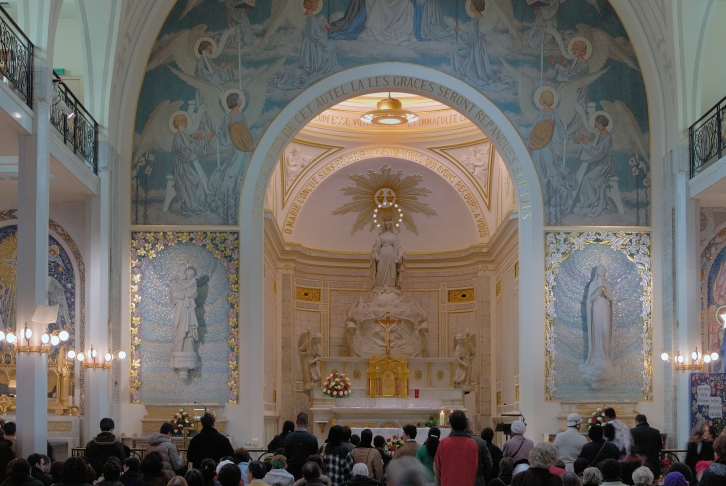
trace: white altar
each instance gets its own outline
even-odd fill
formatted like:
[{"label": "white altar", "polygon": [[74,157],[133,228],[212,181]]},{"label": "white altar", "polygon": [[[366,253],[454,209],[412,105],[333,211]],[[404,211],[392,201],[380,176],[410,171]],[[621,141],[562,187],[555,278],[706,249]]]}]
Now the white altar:
[{"label": "white altar", "polygon": [[[392,438],[393,434],[399,437],[403,434],[403,428],[369,428],[372,432],[374,438],[378,435],[382,436],[386,439]],[[417,430],[417,434],[415,439],[418,444],[423,445],[428,436],[429,428],[422,428],[420,426]],[[440,439],[448,437],[451,432],[451,428],[444,427],[440,428],[441,434]],[[353,427],[355,428],[351,428],[353,434],[360,435],[364,428]]]},{"label": "white altar", "polygon": [[333,398],[324,394],[319,386],[311,386],[309,390],[312,400],[311,410],[315,424],[315,434],[319,437],[326,437],[328,425],[346,425],[352,428],[384,428],[388,430],[384,436],[389,437],[396,433],[392,431],[410,423],[424,423],[431,415],[438,419],[441,410],[447,415],[454,410],[466,410],[464,406],[464,389],[454,388],[453,380],[455,371],[454,358],[408,358],[408,385],[403,397],[371,397],[369,393],[370,382],[367,373],[369,358],[321,358],[321,370],[324,377],[335,371],[345,374],[351,380],[351,394],[344,398]]}]

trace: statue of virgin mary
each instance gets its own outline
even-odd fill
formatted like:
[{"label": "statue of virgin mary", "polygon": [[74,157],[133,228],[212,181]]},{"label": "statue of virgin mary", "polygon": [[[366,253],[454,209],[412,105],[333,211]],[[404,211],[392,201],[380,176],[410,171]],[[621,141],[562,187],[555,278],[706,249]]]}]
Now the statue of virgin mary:
[{"label": "statue of virgin mary", "polygon": [[398,236],[394,229],[391,219],[384,219],[383,225],[374,245],[371,253],[371,257],[374,268],[373,288],[394,288],[400,290],[401,288],[405,254],[400,244]]},{"label": "statue of virgin mary", "polygon": [[595,276],[588,286],[586,301],[588,344],[587,361],[579,367],[584,380],[595,390],[604,390],[613,386],[616,382],[619,369],[614,362],[613,335],[613,294],[609,283],[606,278],[606,270],[604,265],[598,265],[595,270]]}]

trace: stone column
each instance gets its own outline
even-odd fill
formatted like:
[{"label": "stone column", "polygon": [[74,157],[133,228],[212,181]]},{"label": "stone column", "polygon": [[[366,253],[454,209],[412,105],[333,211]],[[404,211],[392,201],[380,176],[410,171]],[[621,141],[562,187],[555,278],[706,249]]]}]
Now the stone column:
[{"label": "stone column", "polygon": [[[40,337],[47,325],[33,322],[32,318],[37,304],[46,304],[48,268],[49,192],[49,152],[50,106],[46,101],[39,101],[34,105],[34,134],[20,137],[19,146],[17,262],[17,323],[5,323],[10,327],[15,326],[18,336],[17,344],[36,346],[41,344]],[[18,457],[26,457],[34,452],[45,453],[47,437],[47,355],[34,352],[17,354],[17,397]],[[33,334],[29,342],[22,339],[20,335],[26,322]]]},{"label": "stone column", "polygon": [[[674,332],[674,347],[671,353],[676,354],[679,350],[685,357],[687,363],[691,363],[691,354],[697,345],[702,352],[701,334],[699,246],[700,223],[698,201],[689,197],[689,154],[688,147],[683,145],[671,150],[672,165],[675,175],[673,197],[675,212],[675,286],[676,326]],[[674,380],[676,389],[676,418],[675,422],[676,444],[684,444],[690,434],[690,425],[689,372],[677,372]]]},{"label": "stone column", "polygon": [[[97,353],[96,363],[103,362],[103,355],[110,350],[109,331],[109,276],[110,222],[110,174],[108,168],[113,148],[105,141],[99,141],[98,194],[87,199],[88,243],[89,253],[86,266],[88,295],[87,302],[88,308],[85,337],[85,353],[89,352],[92,344]],[[85,418],[82,437],[87,442],[99,432],[99,423],[101,419],[110,415],[110,369],[102,368],[86,368],[85,373]]]}]

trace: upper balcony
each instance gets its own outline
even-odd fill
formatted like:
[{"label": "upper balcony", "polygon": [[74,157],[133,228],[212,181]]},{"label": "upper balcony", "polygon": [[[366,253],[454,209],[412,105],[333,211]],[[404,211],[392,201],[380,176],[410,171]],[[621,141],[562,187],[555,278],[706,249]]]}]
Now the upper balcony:
[{"label": "upper balcony", "polygon": [[689,128],[690,169],[689,196],[698,199],[700,206],[715,207],[721,207],[726,205],[726,97],[719,102]]},{"label": "upper balcony", "polygon": [[32,109],[33,97],[33,57],[34,45],[10,16],[5,9],[0,6],[0,75],[7,86]]},{"label": "upper balcony", "polygon": [[76,154],[94,174],[97,174],[98,164],[98,125],[96,121],[58,75],[54,74],[53,85],[53,102],[51,112],[51,122],[63,139],[64,144]]}]

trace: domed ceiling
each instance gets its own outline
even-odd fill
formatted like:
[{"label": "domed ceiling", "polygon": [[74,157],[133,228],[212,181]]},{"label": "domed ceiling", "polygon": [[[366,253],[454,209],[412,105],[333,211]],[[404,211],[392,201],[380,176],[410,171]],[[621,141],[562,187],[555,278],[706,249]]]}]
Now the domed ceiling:
[{"label": "domed ceiling", "polygon": [[268,190],[267,207],[274,216],[285,242],[313,249],[337,252],[368,252],[383,221],[389,219],[398,226],[403,247],[408,252],[440,252],[460,250],[475,245],[487,244],[503,221],[516,209],[512,184],[504,164],[485,135],[459,113],[434,100],[404,93],[389,93],[392,97],[401,100],[404,108],[418,115],[418,121],[397,126],[374,125],[360,121],[361,115],[376,108],[377,102],[389,96],[387,92],[352,98],[331,108],[312,120],[285,150]]}]

